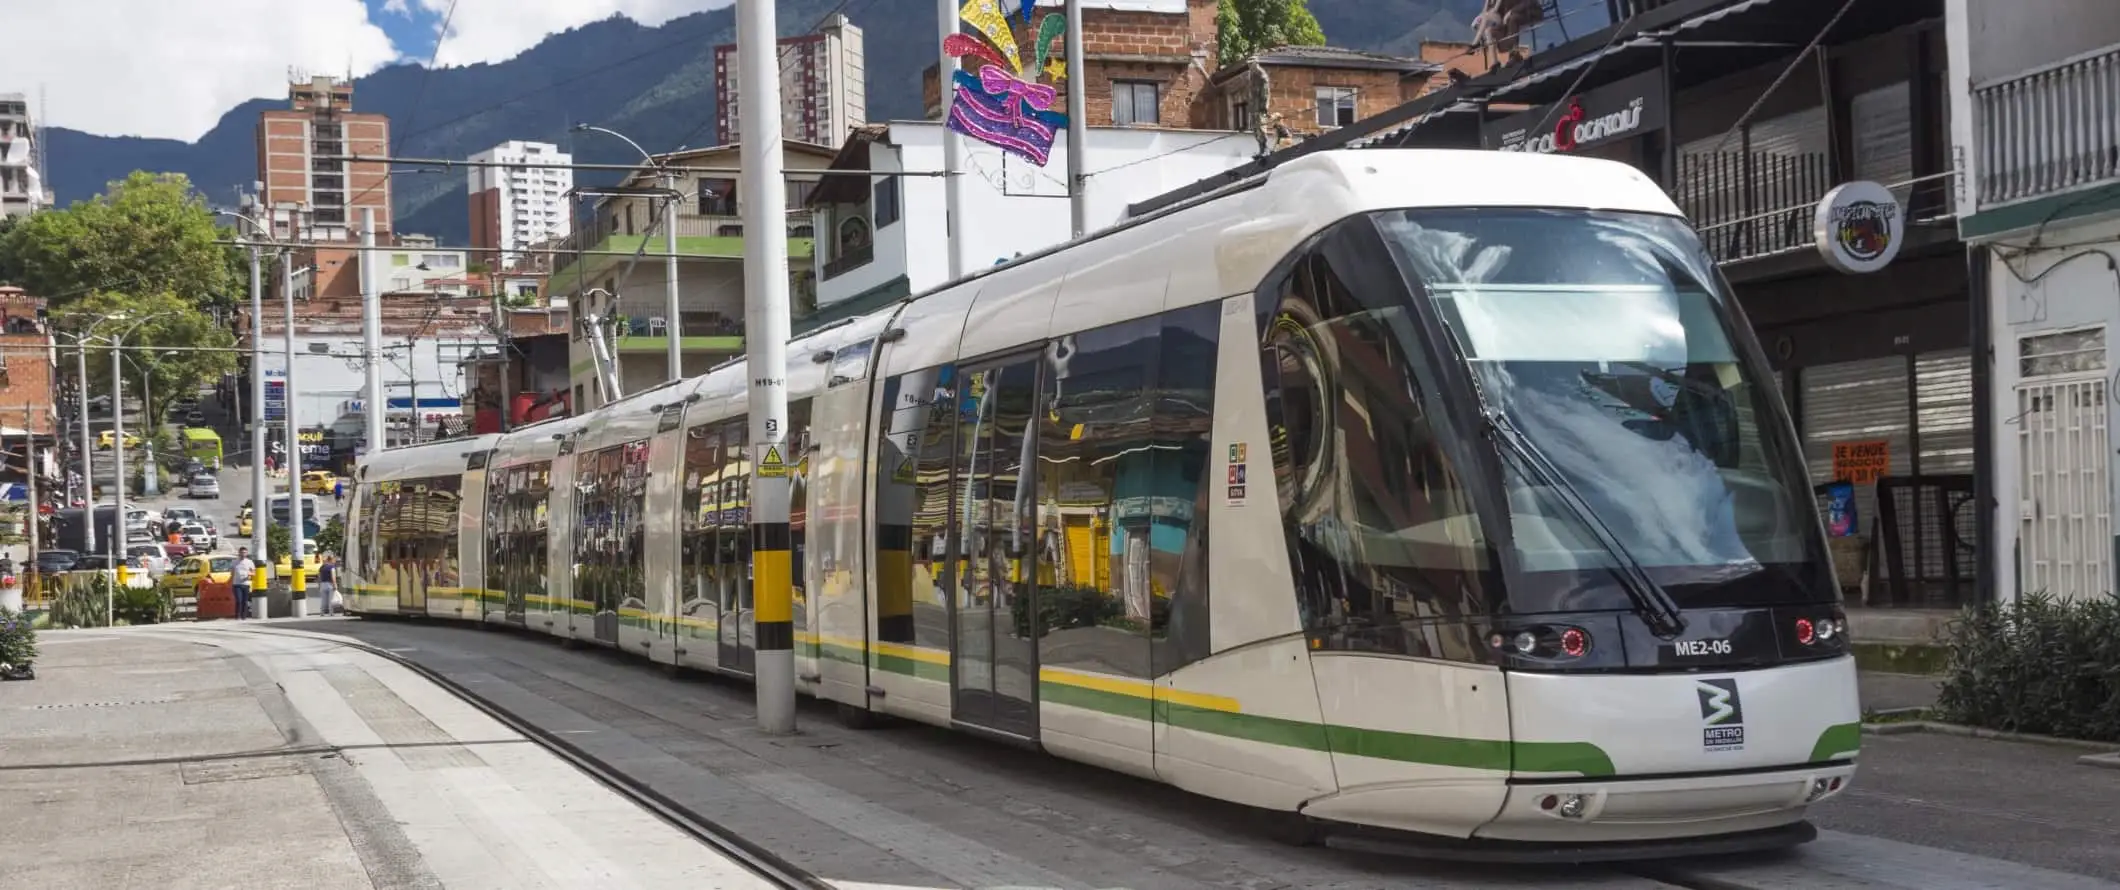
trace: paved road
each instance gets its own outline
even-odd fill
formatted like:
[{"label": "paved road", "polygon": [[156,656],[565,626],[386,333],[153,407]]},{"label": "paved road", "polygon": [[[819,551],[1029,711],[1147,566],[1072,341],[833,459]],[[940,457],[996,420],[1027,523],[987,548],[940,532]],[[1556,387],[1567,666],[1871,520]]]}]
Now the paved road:
[{"label": "paved road", "polygon": [[305,638],[267,637],[195,626],[167,626],[46,633],[38,681],[0,684],[0,888],[115,890],[122,888],[458,888],[711,887],[747,890],[768,885],[409,670],[364,651]]},{"label": "paved road", "polygon": [[[1279,846],[1256,832],[1231,807],[1115,774],[920,726],[857,733],[837,726],[827,709],[806,702],[795,739],[770,738],[755,732],[750,687],[710,677],[670,679],[648,665],[601,650],[568,651],[541,637],[445,625],[340,619],[280,624],[274,628],[341,635],[396,652],[452,676],[475,692],[553,731],[827,877],[908,886],[1005,886],[1073,888],[1664,886],[1657,881],[1604,869],[1464,868]],[[2111,801],[2120,801],[2120,772],[2088,769],[2056,753],[1965,739],[1899,736],[1868,738],[1857,792],[1816,812],[1823,837],[1791,854],[1680,862],[1662,876],[1686,885],[1798,890],[1901,888],[1908,890],[2120,890],[2120,845]]]}]

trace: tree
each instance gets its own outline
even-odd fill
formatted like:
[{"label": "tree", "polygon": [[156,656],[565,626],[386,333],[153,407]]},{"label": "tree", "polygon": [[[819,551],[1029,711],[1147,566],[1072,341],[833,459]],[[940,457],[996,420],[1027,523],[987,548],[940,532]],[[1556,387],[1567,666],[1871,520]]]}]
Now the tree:
[{"label": "tree", "polygon": [[[122,378],[127,393],[152,396],[147,409],[151,428],[159,430],[167,405],[236,370],[235,353],[168,349],[159,347],[233,347],[235,337],[198,306],[169,293],[134,296],[119,292],[101,292],[81,297],[52,317],[60,330],[108,335],[125,333]],[[110,394],[110,350],[91,349],[88,356],[88,384],[91,395]],[[72,348],[61,359],[73,368]]]},{"label": "tree", "polygon": [[1220,0],[1217,21],[1218,59],[1220,65],[1233,65],[1256,53],[1284,46],[1317,46],[1326,44],[1325,34],[1303,0]]},{"label": "tree", "polygon": [[214,215],[184,175],[135,172],[125,180],[111,183],[106,193],[68,208],[32,215],[0,236],[0,271],[34,295],[46,297],[56,308],[101,291],[173,294],[193,305],[207,306],[231,298],[236,288],[234,248],[215,243],[229,232],[216,226]]}]

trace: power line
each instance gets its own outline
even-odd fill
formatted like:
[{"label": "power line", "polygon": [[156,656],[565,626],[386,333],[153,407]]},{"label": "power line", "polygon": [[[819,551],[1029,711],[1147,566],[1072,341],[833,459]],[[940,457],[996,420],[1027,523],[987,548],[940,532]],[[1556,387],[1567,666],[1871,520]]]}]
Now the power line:
[{"label": "power line", "polygon": [[[457,0],[451,0],[442,22],[435,44],[430,54],[430,59],[421,77],[420,88],[408,113],[407,120],[408,125],[417,118],[418,112],[431,81],[440,50],[447,39]],[[400,134],[398,144],[401,147],[406,136]]]}]

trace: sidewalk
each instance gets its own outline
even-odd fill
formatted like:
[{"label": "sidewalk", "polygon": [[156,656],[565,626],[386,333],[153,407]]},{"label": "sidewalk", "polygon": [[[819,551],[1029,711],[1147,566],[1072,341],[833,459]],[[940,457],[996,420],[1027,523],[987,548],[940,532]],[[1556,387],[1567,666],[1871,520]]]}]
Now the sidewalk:
[{"label": "sidewalk", "polygon": [[216,629],[160,627],[46,633],[36,681],[0,685],[0,888],[355,888],[668,886],[763,887],[765,883],[452,696],[384,658],[320,641]]}]

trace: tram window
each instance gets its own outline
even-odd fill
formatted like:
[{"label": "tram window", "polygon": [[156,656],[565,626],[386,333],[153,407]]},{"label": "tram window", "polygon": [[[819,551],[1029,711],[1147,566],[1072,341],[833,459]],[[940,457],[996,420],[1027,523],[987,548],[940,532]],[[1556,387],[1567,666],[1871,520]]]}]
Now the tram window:
[{"label": "tram window", "polygon": [[[808,512],[807,508],[808,480],[812,467],[809,454],[811,439],[810,423],[811,401],[805,399],[789,403],[787,413],[787,430],[784,442],[784,462],[789,466],[790,498],[789,506],[792,603],[791,617],[796,628],[808,629],[806,574]],[[805,647],[804,652],[814,656],[814,650]]]},{"label": "tram window", "polygon": [[[1469,661],[1482,658],[1473,621],[1483,616],[1494,560],[1456,462],[1446,451],[1447,421],[1427,410],[1419,379],[1429,365],[1411,336],[1405,287],[1385,280],[1360,264],[1391,261],[1371,229],[1342,228],[1294,265],[1268,329],[1264,358],[1267,385],[1277,391],[1269,404],[1276,467],[1302,623],[1316,648],[1382,652]],[[1348,287],[1349,270],[1362,277],[1360,290]]]},{"label": "tram window", "polygon": [[718,427],[702,423],[687,430],[682,485],[683,498],[681,600],[680,615],[691,618],[714,614],[719,602],[713,583],[715,517],[719,509],[713,495],[722,468]]},{"label": "tram window", "polygon": [[1163,315],[1154,417],[1156,482],[1154,512],[1160,539],[1152,538],[1154,587],[1168,591],[1168,607],[1151,613],[1154,674],[1162,675],[1210,655],[1209,628],[1208,507],[1219,482],[1210,475],[1214,394],[1222,306],[1211,303],[1174,311]]},{"label": "tram window", "polygon": [[1152,620],[1168,612],[1171,580],[1185,530],[1145,507],[1174,486],[1176,462],[1166,463],[1155,436],[1160,323],[1151,317],[1061,337],[1045,351],[1048,378],[1037,443],[1035,558],[1038,593],[1040,663],[1145,679],[1153,676],[1148,637]]},{"label": "tram window", "polygon": [[955,493],[951,484],[958,380],[954,364],[891,377],[885,384],[884,403],[891,410],[877,453],[884,457],[877,470],[878,640],[946,651],[951,643],[946,591],[951,583],[953,546],[950,523]]}]

